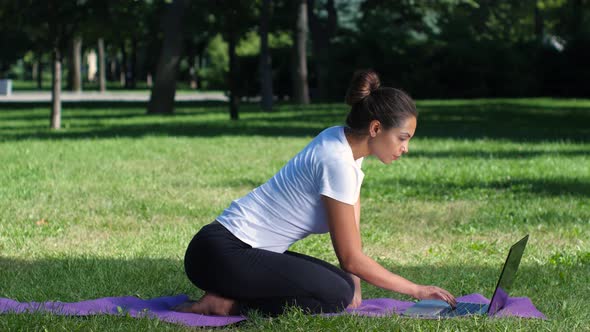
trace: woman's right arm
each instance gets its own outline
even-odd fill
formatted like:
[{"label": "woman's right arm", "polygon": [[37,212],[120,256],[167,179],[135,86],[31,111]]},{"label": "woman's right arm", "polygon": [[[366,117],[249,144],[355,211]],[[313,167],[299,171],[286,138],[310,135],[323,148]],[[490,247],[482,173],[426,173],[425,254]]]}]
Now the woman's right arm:
[{"label": "woman's right arm", "polygon": [[363,253],[361,247],[361,240],[360,233],[356,226],[354,206],[336,200],[322,195],[322,200],[326,209],[330,234],[335,251],[342,269],[355,275],[373,285],[385,289],[412,296],[419,299],[437,299],[444,300],[454,307],[456,304],[455,298],[447,291],[441,288],[434,286],[425,286],[416,284],[400,276],[390,272],[375,261]]}]

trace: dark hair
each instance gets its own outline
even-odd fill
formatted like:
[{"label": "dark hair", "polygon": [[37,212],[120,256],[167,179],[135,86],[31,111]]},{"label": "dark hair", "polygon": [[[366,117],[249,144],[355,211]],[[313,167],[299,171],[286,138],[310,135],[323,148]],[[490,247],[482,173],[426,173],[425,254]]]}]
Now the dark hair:
[{"label": "dark hair", "polygon": [[370,69],[364,70],[357,70],[354,74],[347,92],[345,102],[352,107],[346,119],[346,124],[357,133],[365,133],[371,121],[378,120],[385,129],[393,128],[401,126],[404,121],[412,116],[416,118],[418,114],[414,101],[408,94],[401,90],[389,87],[382,87],[377,73]]}]

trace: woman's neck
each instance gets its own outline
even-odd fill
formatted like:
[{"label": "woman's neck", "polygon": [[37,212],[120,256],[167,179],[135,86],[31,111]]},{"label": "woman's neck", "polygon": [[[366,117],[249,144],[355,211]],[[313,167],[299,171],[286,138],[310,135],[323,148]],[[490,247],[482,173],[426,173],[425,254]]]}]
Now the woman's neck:
[{"label": "woman's neck", "polygon": [[360,158],[368,156],[370,153],[368,145],[368,135],[361,135],[355,134],[349,127],[344,127],[344,133],[349,145],[350,145],[353,155],[354,160],[360,159]]}]

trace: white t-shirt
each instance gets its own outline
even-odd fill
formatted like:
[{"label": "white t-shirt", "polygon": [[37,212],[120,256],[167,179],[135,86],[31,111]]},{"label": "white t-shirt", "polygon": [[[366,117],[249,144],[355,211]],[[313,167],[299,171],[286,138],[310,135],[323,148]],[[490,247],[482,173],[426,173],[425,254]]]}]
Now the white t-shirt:
[{"label": "white t-shirt", "polygon": [[344,134],[344,126],[336,126],[325,129],[294,157],[269,180],[246,195],[234,201],[216,219],[239,239],[253,247],[281,253],[285,251],[295,242],[313,233],[319,234],[329,232],[326,214],[320,195],[324,195],[347,204],[354,205],[358,199],[364,174],[361,168],[363,158],[354,160],[351,148]]}]

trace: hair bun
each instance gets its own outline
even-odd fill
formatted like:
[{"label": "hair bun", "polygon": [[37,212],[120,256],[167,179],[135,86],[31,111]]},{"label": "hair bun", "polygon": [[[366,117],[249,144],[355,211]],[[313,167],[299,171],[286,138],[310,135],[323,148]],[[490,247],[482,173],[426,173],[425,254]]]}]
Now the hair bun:
[{"label": "hair bun", "polygon": [[363,99],[367,96],[373,91],[379,88],[381,83],[378,74],[374,71],[370,69],[363,70],[359,70],[355,71],[346,95],[345,100],[346,103],[351,106],[357,103]]}]

